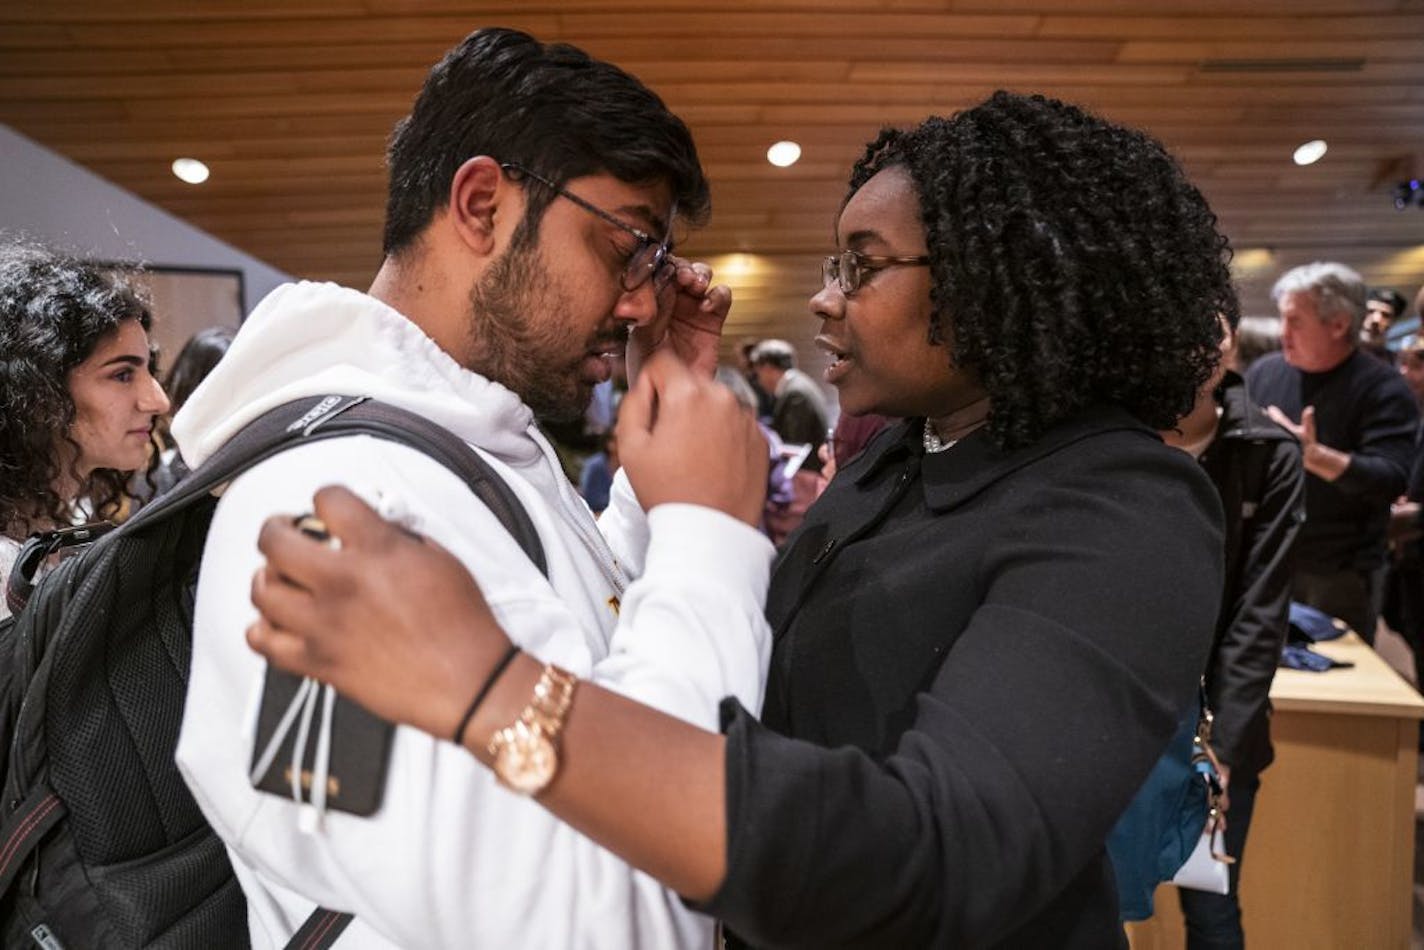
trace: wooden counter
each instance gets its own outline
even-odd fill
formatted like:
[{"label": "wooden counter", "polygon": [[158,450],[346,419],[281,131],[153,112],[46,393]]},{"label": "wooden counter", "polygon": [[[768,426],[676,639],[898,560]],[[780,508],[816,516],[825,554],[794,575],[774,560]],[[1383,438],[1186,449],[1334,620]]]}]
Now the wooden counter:
[{"label": "wooden counter", "polygon": [[[1264,773],[1247,843],[1241,894],[1247,945],[1258,950],[1359,948],[1365,950],[1406,950],[1410,948],[1418,723],[1424,716],[1424,699],[1356,635],[1316,645],[1316,652],[1356,665],[1317,673],[1278,669],[1271,692],[1275,713],[1271,727],[1277,761]],[[1133,950],[1167,950],[1185,946],[1176,890],[1165,884],[1156,891],[1156,917],[1127,927]]]}]

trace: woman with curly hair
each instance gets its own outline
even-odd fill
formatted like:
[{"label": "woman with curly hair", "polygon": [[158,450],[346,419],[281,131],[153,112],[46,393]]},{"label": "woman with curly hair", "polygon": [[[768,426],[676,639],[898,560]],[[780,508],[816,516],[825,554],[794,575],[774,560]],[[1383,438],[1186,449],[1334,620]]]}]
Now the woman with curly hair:
[{"label": "woman with curly hair", "polygon": [[[248,641],[276,665],[320,678],[381,714],[462,742],[504,781],[661,880],[754,946],[1102,948],[1125,945],[1103,841],[1171,736],[1203,670],[1222,589],[1221,507],[1199,466],[1157,436],[1188,411],[1218,360],[1219,314],[1235,315],[1228,247],[1202,197],[1158,143],[1054,100],[999,93],[975,109],[879,136],[855,168],[812,309],[843,411],[903,416],[839,473],[782,551],[766,604],[774,638],[763,720],[728,700],[719,735],[673,720],[512,649],[469,576],[443,552],[386,524],[344,489],[324,489],[315,508],[341,546],[314,545],[288,524],[270,521],[260,542],[270,561],[253,586],[260,617]],[[653,421],[650,403],[678,396],[667,372],[662,387],[641,380],[624,402],[625,444]],[[419,582],[419,603],[399,593]]]},{"label": "woman with curly hair", "polygon": [[122,505],[127,475],[147,464],[155,418],[168,410],[168,400],[151,373],[148,333],[152,317],[146,304],[121,276],[25,242],[0,243],[0,583],[7,579],[21,541],[31,534],[114,512]]}]

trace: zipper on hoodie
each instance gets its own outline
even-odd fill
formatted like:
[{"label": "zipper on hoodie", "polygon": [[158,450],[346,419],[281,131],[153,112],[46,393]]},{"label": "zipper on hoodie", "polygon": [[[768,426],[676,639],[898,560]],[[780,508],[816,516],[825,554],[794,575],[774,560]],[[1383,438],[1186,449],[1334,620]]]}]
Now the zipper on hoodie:
[{"label": "zipper on hoodie", "polygon": [[555,475],[560,503],[584,545],[593,556],[617,597],[621,599],[627,588],[629,581],[598,528],[591,512],[564,475],[562,467],[552,447],[537,426],[531,425],[528,430]]}]

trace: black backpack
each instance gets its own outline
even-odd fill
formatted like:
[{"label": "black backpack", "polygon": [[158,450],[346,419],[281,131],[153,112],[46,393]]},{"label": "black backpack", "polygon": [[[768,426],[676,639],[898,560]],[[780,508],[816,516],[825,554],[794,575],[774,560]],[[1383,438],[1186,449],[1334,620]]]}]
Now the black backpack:
[{"label": "black backpack", "polygon": [[[0,622],[0,739],[6,743],[0,816],[0,940],[3,946],[74,950],[108,947],[201,948],[248,946],[246,904],[221,841],[206,822],[174,763],[189,673],[194,598],[199,565],[219,488],[253,465],[291,447],[320,439],[362,434],[400,442],[431,456],[461,477],[507,528],[542,572],[548,573],[534,525],[508,485],[462,440],[423,417],[362,397],[329,396],[292,402],[260,416],[176,487],[46,575],[14,617]],[[318,909],[288,945],[314,948],[328,945],[351,920],[349,915]],[[19,602],[28,593],[24,550],[12,576]]]}]

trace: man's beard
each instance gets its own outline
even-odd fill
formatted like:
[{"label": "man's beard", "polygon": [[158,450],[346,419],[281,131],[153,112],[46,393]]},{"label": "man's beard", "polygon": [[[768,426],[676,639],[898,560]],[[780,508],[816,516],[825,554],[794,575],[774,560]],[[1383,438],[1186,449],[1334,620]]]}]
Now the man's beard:
[{"label": "man's beard", "polygon": [[474,369],[517,394],[542,421],[563,422],[575,420],[586,411],[592,389],[579,378],[579,363],[561,362],[568,346],[562,324],[568,296],[556,291],[535,247],[510,248],[470,290],[470,337],[475,360]]}]

